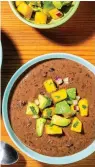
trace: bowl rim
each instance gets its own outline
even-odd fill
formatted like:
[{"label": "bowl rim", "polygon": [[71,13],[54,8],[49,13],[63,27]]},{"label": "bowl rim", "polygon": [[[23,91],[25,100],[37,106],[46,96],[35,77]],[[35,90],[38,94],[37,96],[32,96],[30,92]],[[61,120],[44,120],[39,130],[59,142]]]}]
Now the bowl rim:
[{"label": "bowl rim", "polygon": [[95,139],[88,147],[81,151],[72,155],[61,157],[52,157],[43,155],[36,152],[32,150],[25,146],[15,134],[12,129],[9,121],[8,114],[8,102],[9,96],[11,92],[11,90],[15,82],[20,76],[23,72],[27,70],[30,66],[34,65],[39,62],[46,60],[53,59],[57,59],[59,58],[71,60],[79,63],[83,65],[89,69],[94,75],[95,73],[95,66],[91,64],[91,63],[84,59],[74,55],[65,53],[49,53],[51,54],[47,54],[40,56],[39,56],[29,61],[20,67],[15,73],[10,80],[5,90],[4,96],[3,97],[2,108],[2,112],[4,124],[6,129],[8,133],[8,134],[17,147],[28,156],[32,158],[41,162],[43,162],[49,164],[68,164],[76,162],[85,158],[94,152],[95,152]]},{"label": "bowl rim", "polygon": [[75,1],[74,7],[71,8],[73,9],[69,12],[68,13],[68,14],[65,18],[58,21],[52,24],[45,24],[41,25],[39,24],[35,24],[31,22],[28,21],[21,16],[14,7],[13,2],[11,1],[9,1],[10,8],[11,8],[13,12],[21,21],[30,26],[34,28],[43,29],[48,29],[58,27],[65,23],[66,22],[71,18],[78,8],[78,7],[80,3],[80,1]]}]

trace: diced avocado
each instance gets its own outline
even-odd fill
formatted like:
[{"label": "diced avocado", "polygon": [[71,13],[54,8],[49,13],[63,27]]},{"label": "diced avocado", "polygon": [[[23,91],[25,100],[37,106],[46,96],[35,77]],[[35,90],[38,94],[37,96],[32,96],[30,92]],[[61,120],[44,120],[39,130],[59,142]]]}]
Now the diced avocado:
[{"label": "diced avocado", "polygon": [[63,101],[62,101],[56,104],[56,106],[55,110],[56,114],[60,114],[64,115],[66,113],[71,112],[70,106],[68,104],[65,100]]},{"label": "diced avocado", "polygon": [[84,99],[79,100],[78,107],[79,105],[80,115],[83,116],[87,116],[88,114],[88,100],[86,98],[82,98]]},{"label": "diced avocado", "polygon": [[71,120],[57,115],[54,115],[52,118],[51,123],[59,126],[64,126],[62,127],[68,126],[71,122]]},{"label": "diced avocado", "polygon": [[51,108],[47,108],[43,110],[42,115],[44,118],[50,118],[52,116],[52,112]]},{"label": "diced avocado", "polygon": [[50,106],[52,102],[50,98],[46,96],[40,94],[38,95],[39,105],[40,110],[41,109],[45,109],[45,108]]},{"label": "diced avocado", "polygon": [[67,98],[67,94],[65,89],[61,89],[55,92],[51,93],[51,96],[54,102],[55,103],[59,102]]},{"label": "diced avocado", "polygon": [[56,91],[56,87],[52,79],[47,79],[49,80],[44,81],[44,86],[47,92],[50,93]]},{"label": "diced avocado", "polygon": [[22,14],[25,18],[30,19],[33,11],[31,7],[24,2],[22,2],[22,4],[21,2],[17,8],[18,12]]},{"label": "diced avocado", "polygon": [[46,123],[46,119],[42,118],[38,118],[37,120],[36,118],[36,132],[39,137],[42,136],[45,123]]},{"label": "diced avocado", "polygon": [[49,107],[51,108],[47,108],[43,110],[42,115],[44,118],[51,118],[52,114],[53,116],[55,111],[54,107]]},{"label": "diced avocado", "polygon": [[39,110],[38,106],[34,103],[28,102],[26,113],[28,115],[38,115],[39,114]]},{"label": "diced avocado", "polygon": [[52,19],[56,20],[62,17],[63,15],[63,13],[61,12],[56,8],[52,9],[49,11],[49,13],[52,18]]},{"label": "diced avocado", "polygon": [[61,1],[53,1],[53,5],[58,9],[61,9],[63,5]]},{"label": "diced avocado", "polygon": [[67,93],[70,99],[76,99],[76,88],[69,88],[68,90],[67,88]]},{"label": "diced avocado", "polygon": [[71,127],[71,130],[77,132],[81,132],[82,130],[82,124],[80,120],[79,120],[76,116],[73,120]]},{"label": "diced avocado", "polygon": [[67,100],[67,103],[70,105],[74,104],[73,103],[73,101],[71,100]]},{"label": "diced avocado", "polygon": [[46,134],[52,135],[61,134],[62,134],[62,128],[55,125],[45,125],[45,130]]},{"label": "diced avocado", "polygon": [[43,4],[43,9],[47,9],[48,11],[54,8],[54,6],[52,2],[53,1],[44,1]]}]

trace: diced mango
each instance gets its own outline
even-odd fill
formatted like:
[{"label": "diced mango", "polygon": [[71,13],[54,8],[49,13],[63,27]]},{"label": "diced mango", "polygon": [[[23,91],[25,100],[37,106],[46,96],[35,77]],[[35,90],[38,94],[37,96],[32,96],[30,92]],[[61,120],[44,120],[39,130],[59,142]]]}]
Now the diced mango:
[{"label": "diced mango", "polygon": [[81,132],[82,130],[82,124],[80,120],[79,120],[76,116],[73,120],[71,127],[71,130],[77,132]]},{"label": "diced mango", "polygon": [[47,92],[50,93],[56,91],[57,88],[56,87],[52,79],[47,79],[49,80],[44,81],[44,86]]},{"label": "diced mango", "polygon": [[55,125],[45,125],[45,130],[46,134],[53,135],[58,134],[62,134],[62,128]]},{"label": "diced mango", "polygon": [[23,1],[15,1],[15,4],[17,8],[22,2],[25,2]]},{"label": "diced mango", "polygon": [[31,7],[24,2],[20,3],[20,4],[17,8],[18,12],[20,13],[26,18],[30,19],[33,11]]},{"label": "diced mango", "polygon": [[61,89],[55,92],[51,93],[51,96],[54,102],[56,103],[61,101],[67,98],[67,94],[65,89]]},{"label": "diced mango", "polygon": [[87,116],[88,114],[88,100],[86,98],[82,98],[84,99],[79,100],[78,107],[79,105],[80,115],[83,116]]},{"label": "diced mango", "polygon": [[61,18],[63,14],[56,8],[52,9],[49,11],[50,16],[55,20],[60,18],[60,16]]},{"label": "diced mango", "polygon": [[43,12],[36,12],[35,17],[35,23],[38,24],[46,24],[47,20],[47,15]]}]

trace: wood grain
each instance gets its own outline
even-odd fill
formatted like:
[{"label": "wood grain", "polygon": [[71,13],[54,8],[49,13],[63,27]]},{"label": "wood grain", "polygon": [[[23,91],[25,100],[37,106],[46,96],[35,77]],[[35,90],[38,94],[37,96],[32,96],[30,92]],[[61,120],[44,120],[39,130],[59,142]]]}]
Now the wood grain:
[{"label": "wood grain", "polygon": [[[6,86],[8,82],[11,77],[20,66],[25,63],[29,60],[33,58],[46,53],[57,52],[65,52],[77,55],[89,61],[93,64],[95,65],[95,2],[81,2],[79,8],[74,16],[63,26],[59,28],[48,30],[40,30],[34,29],[28,26],[23,23],[14,15],[9,6],[8,2],[2,2],[2,10],[1,8],[2,16],[2,35],[3,55],[2,76],[2,97]],[[2,135],[1,139],[9,143],[16,148],[20,155],[19,161],[15,164],[10,166],[13,167],[49,167],[54,165],[50,165],[49,165],[38,162],[28,157],[19,150],[14,144],[11,140],[6,131],[1,116],[1,121]],[[95,153],[93,154],[87,158],[79,162],[69,165],[64,165],[64,167],[70,166],[71,167],[79,167],[77,166],[84,167],[94,167],[95,165]],[[55,164],[54,167],[59,167]]]}]

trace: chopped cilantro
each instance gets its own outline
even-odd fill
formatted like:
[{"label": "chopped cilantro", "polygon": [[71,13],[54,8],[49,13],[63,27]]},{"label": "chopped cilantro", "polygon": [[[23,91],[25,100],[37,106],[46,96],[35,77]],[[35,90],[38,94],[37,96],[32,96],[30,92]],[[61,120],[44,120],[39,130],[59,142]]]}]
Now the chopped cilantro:
[{"label": "chopped cilantro", "polygon": [[50,117],[52,112],[52,110],[51,109],[47,109],[47,113],[48,117]]},{"label": "chopped cilantro", "polygon": [[61,97],[59,96],[54,96],[59,99]]},{"label": "chopped cilantro", "polygon": [[73,125],[74,128],[76,128],[79,123],[79,121],[76,121]]},{"label": "chopped cilantro", "polygon": [[82,105],[82,108],[85,109],[88,107],[86,105]]},{"label": "chopped cilantro", "polygon": [[32,110],[33,115],[37,115],[37,113],[34,107],[32,106],[30,106],[31,112]]}]

